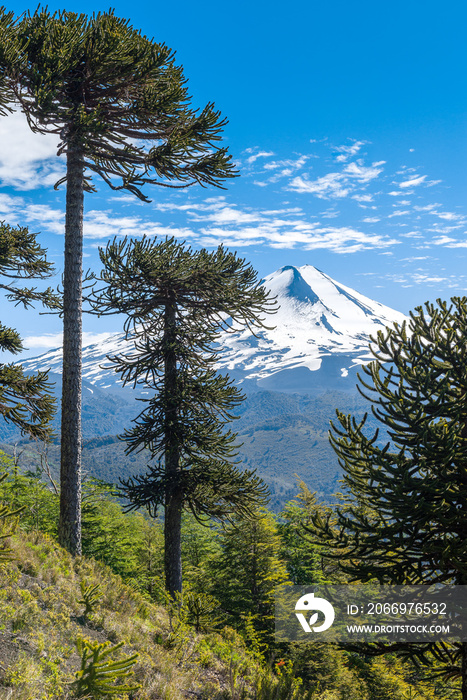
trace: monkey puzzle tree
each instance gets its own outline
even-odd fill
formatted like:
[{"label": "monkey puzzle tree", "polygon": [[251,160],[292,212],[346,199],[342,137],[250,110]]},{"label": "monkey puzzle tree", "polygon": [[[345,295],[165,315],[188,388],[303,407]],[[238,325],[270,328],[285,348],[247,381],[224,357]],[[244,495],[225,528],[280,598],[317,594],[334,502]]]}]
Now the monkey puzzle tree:
[{"label": "monkey puzzle tree", "polygon": [[[380,584],[467,584],[467,298],[454,297],[449,304],[440,300],[415,309],[408,322],[378,333],[373,350],[375,361],[363,369],[367,379],[361,379],[361,393],[372,402],[372,412],[386,432],[388,439],[380,440],[378,431],[367,436],[365,429],[366,417],[360,421],[338,412],[339,427],[333,426],[331,441],[344,471],[344,481],[355,498],[334,514],[314,519],[322,541],[328,545],[327,555],[335,559],[352,580],[364,582],[376,579]],[[446,674],[451,677],[456,673],[462,677],[462,699],[467,700],[467,644],[448,645],[443,643],[424,646],[408,645],[412,655],[423,659],[427,650],[444,663]]]},{"label": "monkey puzzle tree", "polygon": [[[0,288],[5,292],[8,299],[27,308],[37,300],[49,307],[58,305],[58,300],[50,288],[43,291],[30,287],[18,286],[19,281],[48,278],[53,272],[53,267],[46,259],[44,249],[37,243],[35,234],[22,227],[11,227],[2,222],[0,226]],[[25,375],[21,366],[16,364],[0,364],[0,414],[19,428],[21,432],[40,439],[45,439],[50,433],[49,423],[55,411],[55,402],[50,393],[50,386],[47,381],[47,373],[41,372],[35,375]],[[19,334],[13,329],[0,323],[0,350],[16,354],[22,351],[23,347]]]},{"label": "monkey puzzle tree", "polygon": [[147,201],[141,189],[146,183],[169,187],[186,187],[196,183],[219,186],[224,179],[236,175],[226,149],[215,147],[225,122],[210,103],[200,112],[191,110],[183,70],[174,64],[174,54],[170,49],[147,38],[110,12],[88,16],[64,11],[52,15],[40,7],[34,14],[26,13],[16,24],[15,42],[22,47],[21,60],[5,59],[9,83],[34,132],[57,134],[60,140],[57,155],[66,155],[66,174],[56,185],[66,182],[65,244],[63,316],[63,371],[61,449],[61,491],[59,541],[73,553],[81,552],[80,516],[82,279],[83,209],[84,193],[95,190],[90,174],[97,173],[113,190],[126,190]]},{"label": "monkey puzzle tree", "polygon": [[173,239],[167,239],[159,243],[144,237],[143,240],[113,241],[100,254],[104,267],[100,277],[106,285],[96,293],[94,305],[98,313],[126,313],[125,330],[127,339],[132,341],[127,354],[109,358],[125,384],[141,384],[156,392],[135,421],[135,426],[122,436],[127,443],[127,453],[148,448],[154,457],[147,474],[123,481],[124,491],[134,507],[148,506],[153,514],[160,505],[164,506],[165,572],[167,590],[173,595],[182,590],[181,550],[181,520],[183,508],[190,509],[197,518],[205,516],[223,518],[235,512],[239,514],[249,512],[265,500],[266,487],[253,472],[239,470],[233,462],[235,435],[224,426],[233,417],[231,411],[245,398],[229,377],[215,373],[216,350],[214,346],[221,330],[244,326],[254,329],[262,326],[261,314],[274,311],[275,306],[257,280],[256,272],[242,259],[220,247],[213,252],[195,251]]}]

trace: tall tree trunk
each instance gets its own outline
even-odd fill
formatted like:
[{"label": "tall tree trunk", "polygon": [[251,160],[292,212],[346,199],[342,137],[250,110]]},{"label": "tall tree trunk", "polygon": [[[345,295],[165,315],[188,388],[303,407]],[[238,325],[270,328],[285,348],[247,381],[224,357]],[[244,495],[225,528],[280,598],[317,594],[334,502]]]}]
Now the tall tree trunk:
[{"label": "tall tree trunk", "polygon": [[164,319],[164,353],[165,357],[164,368],[165,435],[166,441],[165,456],[165,471],[168,478],[168,483],[166,487],[165,504],[164,541],[165,546],[164,559],[166,588],[172,597],[182,593],[181,529],[183,495],[177,485],[180,462],[177,429],[178,408],[177,385],[177,359],[175,347],[176,337],[176,302],[173,296],[166,304]]},{"label": "tall tree trunk", "polygon": [[84,184],[84,160],[81,145],[70,143],[67,152],[67,180],[66,203],[64,271],[63,323],[63,355],[61,425],[61,490],[60,495],[59,542],[74,555],[81,555],[81,378],[82,356],[82,275],[83,220]]}]

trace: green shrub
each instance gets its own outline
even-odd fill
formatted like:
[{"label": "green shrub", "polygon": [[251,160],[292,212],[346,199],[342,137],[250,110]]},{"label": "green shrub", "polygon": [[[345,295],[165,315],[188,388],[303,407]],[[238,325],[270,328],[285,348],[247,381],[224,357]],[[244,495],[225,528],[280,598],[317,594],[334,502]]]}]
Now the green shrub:
[{"label": "green shrub", "polygon": [[72,685],[76,696],[80,698],[87,697],[98,699],[102,696],[108,696],[136,691],[140,686],[136,685],[132,686],[121,683],[117,685],[113,681],[120,681],[132,675],[131,667],[136,663],[139,654],[134,654],[116,661],[106,660],[109,656],[113,654],[123,646],[123,641],[113,646],[108,642],[100,643],[81,638],[76,641],[77,650],[81,657],[81,669],[76,674],[76,680]]}]

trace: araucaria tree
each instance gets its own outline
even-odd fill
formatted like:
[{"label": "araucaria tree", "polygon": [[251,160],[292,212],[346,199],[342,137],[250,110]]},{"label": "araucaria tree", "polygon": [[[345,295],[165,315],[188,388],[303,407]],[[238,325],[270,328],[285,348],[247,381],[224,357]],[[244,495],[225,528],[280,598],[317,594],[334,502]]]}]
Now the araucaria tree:
[{"label": "araucaria tree", "polygon": [[100,276],[105,285],[97,296],[96,310],[105,313],[126,313],[125,330],[130,349],[126,355],[109,358],[125,384],[140,384],[154,391],[132,429],[126,431],[127,453],[149,447],[153,458],[146,474],[123,482],[124,491],[134,507],[147,506],[154,513],[161,504],[165,512],[165,573],[167,590],[173,595],[182,591],[181,548],[180,532],[182,511],[189,508],[198,519],[204,516],[223,518],[232,514],[250,512],[265,500],[266,487],[253,472],[239,470],[233,460],[235,435],[224,427],[243,396],[228,377],[217,374],[214,368],[216,357],[215,343],[222,329],[245,326],[252,329],[261,327],[263,314],[274,310],[275,305],[257,279],[256,272],[242,259],[220,247],[212,252],[192,249],[170,238],[160,242],[144,238],[140,241],[114,241],[100,254],[104,268]]},{"label": "araucaria tree", "polygon": [[[338,412],[339,426],[333,426],[331,440],[344,472],[344,481],[355,499],[327,520],[317,518],[322,539],[330,548],[327,555],[339,560],[341,567],[352,580],[397,584],[467,584],[467,299],[456,297],[449,303],[438,300],[436,304],[428,303],[412,312],[408,322],[379,333],[374,347],[375,361],[363,369],[367,378],[361,380],[361,391],[372,403],[372,412],[386,432],[366,434],[366,416],[361,422]],[[412,655],[420,654],[421,660],[428,647],[443,662],[448,676],[460,675],[462,679],[462,699],[467,700],[467,643],[454,645],[438,644],[422,648],[410,644]]]},{"label": "araucaria tree", "polygon": [[[59,302],[50,288],[41,291],[33,287],[19,285],[26,280],[48,278],[53,272],[52,265],[46,260],[45,251],[37,242],[35,234],[22,227],[12,227],[0,222],[0,288],[5,292],[8,299],[27,308],[37,301],[48,307],[57,307]],[[47,373],[41,372],[34,375],[25,375],[21,366],[12,364],[0,364],[0,416],[17,426],[24,434],[40,439],[46,439],[50,433],[49,423],[55,412],[55,402],[50,393],[50,386],[47,380]],[[0,350],[16,354],[21,352],[23,348],[21,339],[17,331],[0,323]]]},{"label": "araucaria tree", "polygon": [[174,54],[170,49],[145,37],[111,12],[88,16],[65,12],[52,15],[43,8],[26,15],[17,23],[15,40],[21,48],[21,60],[6,60],[9,83],[34,132],[56,134],[59,138],[58,155],[66,155],[66,174],[58,184],[66,181],[65,246],[63,316],[63,378],[61,446],[61,492],[59,542],[77,555],[81,552],[80,477],[81,451],[81,371],[83,194],[94,190],[90,174],[96,173],[114,190],[126,190],[145,200],[142,187],[147,184],[184,187],[197,183],[219,186],[225,179],[236,174],[225,149],[215,147],[225,122],[210,103],[199,114],[190,108],[185,79],[181,68],[174,65]]}]

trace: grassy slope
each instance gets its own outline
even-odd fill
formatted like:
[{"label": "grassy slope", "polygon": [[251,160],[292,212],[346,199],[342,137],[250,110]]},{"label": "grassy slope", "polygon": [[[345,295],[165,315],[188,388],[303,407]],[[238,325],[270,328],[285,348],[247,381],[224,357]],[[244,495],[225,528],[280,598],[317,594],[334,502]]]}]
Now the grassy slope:
[{"label": "grassy slope", "polygon": [[[163,698],[174,700],[188,697],[213,698],[231,695],[231,686],[240,683],[240,676],[251,677],[258,671],[258,665],[245,649],[234,630],[227,630],[223,636],[215,633],[201,635],[182,624],[172,629],[167,612],[127,586],[103,564],[82,557],[74,559],[51,539],[41,534],[20,532],[10,539],[14,560],[0,565],[0,696],[2,700],[62,699],[74,697],[70,685],[81,663],[74,644],[79,636],[98,641],[123,642],[122,654],[140,653],[133,679],[143,687],[131,697],[144,699]],[[100,600],[88,620],[84,619],[80,583],[83,579],[87,584],[100,584]],[[232,676],[232,668],[243,670],[235,681]]]},{"label": "grassy slope", "polygon": [[[73,558],[49,537],[40,533],[19,531],[8,540],[13,552],[13,559],[0,565],[0,700],[70,700],[75,697],[70,686],[80,665],[75,643],[78,637],[100,642],[125,643],[118,653],[126,656],[137,652],[139,656],[133,675],[127,682],[140,684],[140,689],[132,694],[121,693],[116,696],[119,700],[180,700],[187,698],[202,700],[368,700],[457,700],[459,692],[442,682],[410,683],[402,664],[394,659],[359,660],[355,657],[351,668],[346,656],[338,650],[319,650],[309,658],[321,680],[315,679],[315,689],[309,693],[302,687],[293,692],[286,679],[275,676],[268,666],[261,665],[253,654],[249,653],[239,635],[232,629],[200,634],[172,616],[172,624],[166,609],[150,601],[128,586],[105,565],[84,557]],[[94,611],[85,620],[80,581],[100,587],[100,597]],[[307,656],[311,650],[303,649]]]}]

